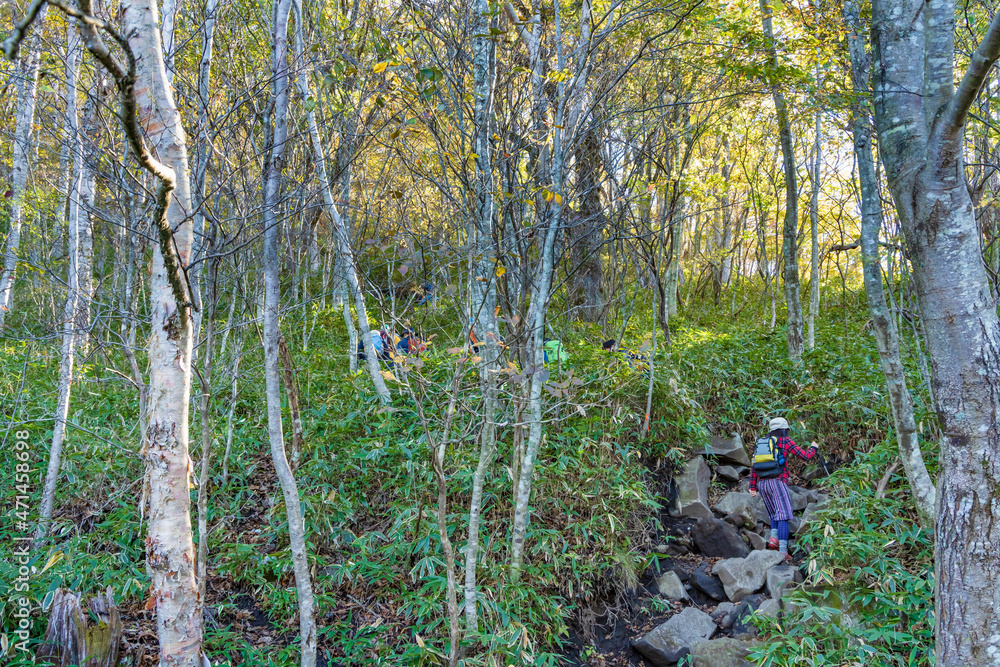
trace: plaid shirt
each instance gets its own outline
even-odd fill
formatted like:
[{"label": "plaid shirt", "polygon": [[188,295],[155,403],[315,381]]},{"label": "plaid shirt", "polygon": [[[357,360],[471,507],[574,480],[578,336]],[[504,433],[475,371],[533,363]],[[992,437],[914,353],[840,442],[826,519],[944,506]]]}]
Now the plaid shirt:
[{"label": "plaid shirt", "polygon": [[[783,453],[786,460],[786,465],[782,466],[780,474],[772,479],[777,479],[787,484],[789,480],[789,473],[787,464],[787,460],[792,453],[804,460],[809,460],[813,458],[817,455],[817,449],[811,448],[804,450],[801,448],[789,437],[778,437],[777,444]],[[756,472],[751,465],[749,489],[756,492],[758,479]]]}]

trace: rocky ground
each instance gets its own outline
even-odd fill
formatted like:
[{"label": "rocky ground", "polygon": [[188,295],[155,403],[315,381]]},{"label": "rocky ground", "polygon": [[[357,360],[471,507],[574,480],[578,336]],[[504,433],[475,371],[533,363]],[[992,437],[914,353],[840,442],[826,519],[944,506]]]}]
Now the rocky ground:
[{"label": "rocky ground", "polygon": [[791,485],[791,496],[795,517],[791,524],[793,561],[787,562],[777,552],[765,550],[770,528],[767,512],[760,497],[748,494],[749,457],[739,436],[728,438],[714,438],[708,451],[689,460],[672,480],[676,493],[668,511],[661,518],[666,537],[656,548],[656,560],[628,605],[632,613],[610,614],[591,632],[596,652],[579,655],[575,664],[608,667],[621,665],[671,667],[686,657],[694,667],[742,667],[754,664],[745,659],[755,640],[756,628],[749,622],[754,614],[775,617],[790,611],[790,604],[781,597],[803,581],[803,553],[797,552],[793,537],[811,521],[815,510],[826,500],[824,492]]}]

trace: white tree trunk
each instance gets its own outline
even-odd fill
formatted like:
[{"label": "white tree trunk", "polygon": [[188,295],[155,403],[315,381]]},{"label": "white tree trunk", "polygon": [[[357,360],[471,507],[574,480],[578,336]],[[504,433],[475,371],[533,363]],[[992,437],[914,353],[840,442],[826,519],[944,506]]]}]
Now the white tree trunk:
[{"label": "white tree trunk", "polygon": [[13,306],[13,291],[20,247],[22,220],[32,152],[32,140],[39,68],[40,36],[44,24],[45,6],[43,6],[34,22],[35,29],[27,38],[28,43],[22,58],[18,61],[13,78],[17,86],[17,102],[12,153],[11,185],[12,195],[9,223],[10,227],[6,243],[3,265],[0,271],[0,330],[4,326],[6,314]]},{"label": "white tree trunk", "polygon": [[[180,283],[179,268],[189,264],[194,233],[189,216],[191,211],[186,140],[181,121],[166,74],[159,36],[156,0],[131,0],[123,5],[125,30],[137,65],[134,89],[137,117],[158,158],[174,182],[162,222],[173,231],[172,239],[164,245],[166,231],[160,226],[161,243],[154,245],[150,286],[150,311],[152,324],[149,348],[150,383],[145,456],[148,470],[150,490],[148,535],[146,540],[147,566],[152,578],[151,595],[155,600],[161,664],[166,666],[201,667],[202,601],[198,596],[190,510],[189,408],[191,383],[192,323],[187,302],[190,298]],[[166,261],[164,246],[174,253]]]},{"label": "white tree trunk", "polygon": [[280,197],[281,179],[288,133],[289,84],[287,34],[292,0],[277,0],[274,11],[273,56],[274,105],[273,128],[264,194],[264,251],[265,301],[263,311],[263,332],[265,352],[265,370],[268,428],[271,456],[283,493],[289,528],[290,546],[298,600],[301,660],[302,667],[314,667],[316,663],[316,632],[313,595],[306,548],[304,521],[297,484],[288,462],[284,445],[281,410],[280,345],[279,319],[280,309],[280,259],[278,251],[279,230],[278,209]]},{"label": "white tree trunk", "polygon": [[67,110],[67,138],[71,148],[72,161],[67,165],[70,169],[67,208],[70,212],[68,219],[68,242],[69,258],[67,274],[67,295],[63,313],[60,373],[53,434],[39,512],[40,519],[35,536],[35,549],[40,548],[44,539],[48,535],[54,504],[54,500],[61,463],[61,455],[69,409],[74,365],[74,348],[78,291],[78,271],[79,228],[74,219],[75,199],[78,195],[82,154],[77,112],[77,81],[81,43],[78,29],[74,22],[67,22],[67,55],[65,67]]},{"label": "white tree trunk", "polygon": [[[933,530],[936,492],[923,460],[912,402],[899,353],[899,338],[895,322],[888,308],[882,282],[880,253],[878,244],[882,223],[881,201],[870,141],[870,130],[867,114],[857,107],[853,111],[852,127],[862,201],[862,225],[861,240],[865,287],[881,362],[886,381],[901,460],[914,496],[914,501],[924,526]],[[860,100],[870,96],[868,62],[864,38],[861,32],[856,2],[851,0],[845,4],[844,12],[850,31],[849,40],[854,90]]]},{"label": "white tree trunk", "polygon": [[874,0],[872,14],[875,116],[881,155],[908,247],[933,377],[936,408],[943,435],[937,488],[935,584],[936,592],[936,666],[1000,665],[1000,640],[995,612],[1000,606],[1000,420],[1000,325],[980,247],[980,236],[963,168],[962,150],[966,117],[1000,51],[1000,13],[996,13],[960,84],[955,88],[955,3],[951,0]]},{"label": "white tree trunk", "polygon": [[[797,248],[798,216],[798,195],[795,159],[787,105],[783,94],[777,85],[773,85],[772,90],[776,112],[783,162],[786,197],[786,206],[783,231],[784,283],[787,310],[787,342],[789,359],[796,363],[800,360],[804,349]],[[778,65],[772,25],[772,10],[769,0],[760,0],[763,28],[768,47],[769,56],[774,66]]]},{"label": "white tree trunk", "polygon": [[484,409],[480,439],[479,459],[474,475],[469,510],[468,538],[466,543],[464,592],[467,633],[478,633],[477,565],[479,544],[479,526],[484,480],[496,450],[496,421],[497,393],[493,371],[500,366],[500,340],[495,312],[498,259],[493,244],[495,210],[494,201],[494,182],[491,145],[495,75],[495,54],[490,36],[491,17],[487,0],[475,0],[471,9],[473,24],[473,68],[474,126],[473,151],[477,156],[474,162],[474,210],[468,236],[473,245],[474,273],[470,282],[472,318],[479,338],[479,369]]},{"label": "white tree trunk", "polygon": [[[313,108],[306,111],[308,129],[316,166],[316,175],[323,197],[325,207],[334,225],[334,235],[339,255],[339,265],[343,268],[348,286],[354,297],[361,337],[364,345],[367,367],[376,390],[383,404],[388,404],[391,400],[391,395],[381,373],[378,356],[375,350],[366,310],[365,297],[361,287],[345,221],[334,202],[326,167],[326,161],[321,139]],[[301,15],[301,5],[296,2],[296,12],[300,19],[296,21],[296,53],[299,58],[304,57],[303,33]],[[307,72],[297,77],[300,94],[305,102],[311,97]],[[345,305],[344,317],[350,334],[353,327],[349,311]],[[356,354],[356,347],[350,351],[352,355]]]},{"label": "white tree trunk", "polygon": [[[807,327],[807,336],[806,349],[811,350],[815,348],[815,323],[820,301],[819,280],[819,201],[822,147],[821,143],[822,135],[822,125],[821,114],[817,110],[814,121],[814,161],[810,174],[811,178],[810,219],[811,252],[810,261],[810,297]],[[821,69],[818,62],[815,68],[815,74],[817,89],[821,86]]]}]

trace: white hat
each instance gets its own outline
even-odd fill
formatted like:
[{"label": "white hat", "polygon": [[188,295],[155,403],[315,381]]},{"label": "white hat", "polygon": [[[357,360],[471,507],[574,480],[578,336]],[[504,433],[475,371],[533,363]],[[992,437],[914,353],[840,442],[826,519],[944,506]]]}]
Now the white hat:
[{"label": "white hat", "polygon": [[788,422],[784,418],[778,417],[770,420],[769,425],[769,431],[773,431],[781,429],[788,429],[789,427]]}]

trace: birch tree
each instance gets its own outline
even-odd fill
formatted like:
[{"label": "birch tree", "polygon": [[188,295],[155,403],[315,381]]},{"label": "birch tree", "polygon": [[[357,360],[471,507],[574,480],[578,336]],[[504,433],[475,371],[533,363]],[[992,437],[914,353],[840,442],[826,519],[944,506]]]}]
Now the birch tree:
[{"label": "birch tree", "polygon": [[313,594],[306,546],[304,521],[297,484],[287,459],[283,437],[281,407],[280,342],[279,318],[280,312],[280,275],[281,261],[278,251],[280,226],[278,209],[288,133],[289,81],[287,37],[292,0],[277,0],[274,5],[274,27],[272,48],[273,98],[272,132],[267,160],[263,210],[265,295],[263,311],[263,328],[268,429],[271,457],[282,489],[288,522],[290,546],[298,601],[301,661],[302,667],[314,667],[316,663],[316,632]]},{"label": "birch tree", "polygon": [[882,281],[879,239],[882,226],[881,201],[871,146],[871,129],[864,103],[870,96],[869,69],[864,37],[861,33],[857,5],[853,0],[845,4],[844,13],[849,30],[849,44],[855,102],[852,111],[852,131],[860,184],[862,213],[861,243],[865,289],[882,367],[886,381],[901,460],[923,525],[933,530],[934,521],[935,489],[923,460],[912,402],[899,352],[899,337],[895,322],[888,308]]},{"label": "birch tree", "polygon": [[1000,605],[1000,523],[995,519],[1000,511],[1000,396],[1000,325],[980,247],[980,237],[963,168],[963,136],[968,113],[1000,53],[1000,13],[995,14],[957,87],[955,83],[955,3],[951,0],[874,0],[872,10],[875,122],[887,179],[906,240],[931,366],[937,412],[942,434],[937,493],[935,578],[936,664],[940,667],[1000,664],[1000,634],[997,630],[996,610]]},{"label": "birch tree", "polygon": [[[13,305],[13,289],[16,276],[31,156],[33,152],[32,141],[38,82],[41,33],[45,15],[45,5],[35,1],[29,9],[29,20],[25,27],[29,29],[35,22],[35,30],[27,37],[28,44],[22,57],[16,63],[14,75],[17,93],[17,99],[11,175],[12,198],[9,219],[9,230],[5,247],[3,265],[0,269],[0,330],[4,326],[6,315]],[[9,41],[5,46],[8,57],[13,60],[14,56]],[[31,8],[35,8],[36,17],[31,15]],[[24,39],[23,34],[17,41]]]},{"label": "birch tree", "polygon": [[[795,362],[800,361],[804,348],[797,248],[798,218],[798,193],[796,168],[791,129],[787,105],[784,95],[776,82],[772,82],[772,94],[774,101],[782,153],[786,202],[783,229],[784,285],[787,309],[787,342],[789,359]],[[773,11],[769,0],[760,0],[763,29],[771,64],[776,70],[779,64],[772,24]]]},{"label": "birch tree", "polygon": [[[365,352],[367,369],[381,402],[387,405],[391,400],[391,395],[381,372],[378,356],[374,346],[366,308],[366,300],[361,285],[346,223],[335,203],[326,165],[326,156],[315,115],[315,99],[311,93],[308,70],[298,76],[297,81],[300,94],[305,104],[307,126],[315,165],[317,183],[323,198],[324,209],[332,221],[335,246],[339,263],[354,301],[358,319],[358,327]],[[302,2],[295,3],[296,18],[295,37],[297,60],[305,58]],[[345,304],[344,317],[349,329],[353,329],[350,313]],[[351,349],[348,354],[355,355],[355,350]]]},{"label": "birch tree", "polygon": [[[190,311],[191,299],[183,272],[191,257],[192,233],[185,135],[166,75],[159,39],[157,5],[151,0],[129,0],[122,5],[125,36],[94,16],[90,0],[81,0],[76,7],[60,3],[60,10],[78,19],[85,47],[114,76],[122,109],[119,114],[129,146],[138,161],[159,182],[154,199],[153,220],[158,242],[154,247],[150,285],[151,334],[149,352],[150,384],[146,430],[142,455],[147,465],[150,515],[146,540],[147,569],[152,580],[147,605],[156,609],[161,665],[184,667],[202,667],[202,603],[196,585],[190,511],[189,481],[191,473],[188,449],[188,409],[190,393],[192,332]],[[44,2],[35,0],[3,48],[9,58],[15,57],[18,46]],[[119,62],[103,41],[101,32],[109,35],[124,53],[127,65]]]}]

